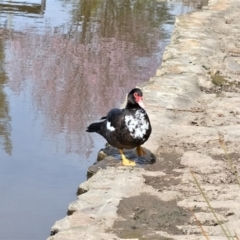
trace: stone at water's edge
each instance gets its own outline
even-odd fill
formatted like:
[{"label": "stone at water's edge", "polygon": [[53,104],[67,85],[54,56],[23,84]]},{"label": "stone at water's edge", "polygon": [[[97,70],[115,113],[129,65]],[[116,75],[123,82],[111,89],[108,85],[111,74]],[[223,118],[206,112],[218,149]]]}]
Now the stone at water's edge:
[{"label": "stone at water's edge", "polygon": [[[173,34],[171,44],[165,49],[162,65],[150,82],[142,85],[146,109],[150,118],[153,131],[151,136],[144,146],[156,155],[156,162],[143,168],[125,167],[117,167],[113,160],[114,167],[108,167],[102,162],[104,170],[97,164],[91,171],[96,172],[90,179],[79,186],[79,195],[76,201],[70,204],[68,210],[70,215],[56,222],[52,228],[54,235],[47,240],[99,240],[139,239],[158,240],[163,239],[186,240],[201,240],[205,239],[196,221],[196,217],[211,240],[222,240],[226,239],[219,224],[209,211],[208,206],[198,189],[189,170],[193,171],[198,181],[208,198],[217,215],[228,228],[231,235],[240,237],[240,189],[235,175],[240,173],[240,78],[240,53],[239,49],[240,29],[239,25],[240,11],[240,1],[226,0],[209,0],[209,6],[200,11],[177,18],[175,30]],[[234,168],[229,165],[221,145],[226,144],[228,153]],[[158,207],[158,198],[160,205],[164,200],[165,212]],[[221,83],[214,81],[220,77],[225,79]],[[152,154],[148,151],[149,159],[151,163]],[[192,213],[188,215],[190,208]]]},{"label": "stone at water's edge", "polygon": [[58,239],[64,240],[71,239],[86,239],[90,240],[109,239],[119,239],[110,230],[115,220],[118,219],[117,210],[120,201],[123,197],[136,196],[140,190],[144,190],[144,192],[154,192],[151,188],[144,184],[144,179],[142,176],[144,169],[138,168],[121,167],[117,168],[108,167],[107,169],[101,169],[88,180],[79,186],[79,190],[82,194],[78,196],[78,199],[70,204],[68,210],[70,215],[56,222],[52,228],[52,234],[55,234],[47,239],[49,240]]},{"label": "stone at water's edge", "polygon": [[[108,167],[117,167],[121,166],[121,157],[118,149],[109,145],[102,149],[100,150],[98,154],[98,158],[96,163],[89,167],[88,172],[88,177],[90,177],[94,174],[100,169],[105,169]],[[124,148],[124,153],[127,158],[133,161],[137,164],[136,167],[143,167],[149,164],[153,164],[156,160],[156,158],[153,153],[149,150],[143,147],[143,148],[146,153],[146,154],[142,156],[138,156],[135,149],[125,150]]]}]

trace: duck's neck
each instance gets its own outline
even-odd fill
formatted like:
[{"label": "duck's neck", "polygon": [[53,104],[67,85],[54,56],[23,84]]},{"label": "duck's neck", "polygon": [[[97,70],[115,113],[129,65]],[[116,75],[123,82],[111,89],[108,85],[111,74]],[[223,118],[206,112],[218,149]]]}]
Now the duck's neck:
[{"label": "duck's neck", "polygon": [[133,104],[133,103],[128,102],[125,108],[129,110],[134,109],[140,109],[141,107],[136,103]]}]

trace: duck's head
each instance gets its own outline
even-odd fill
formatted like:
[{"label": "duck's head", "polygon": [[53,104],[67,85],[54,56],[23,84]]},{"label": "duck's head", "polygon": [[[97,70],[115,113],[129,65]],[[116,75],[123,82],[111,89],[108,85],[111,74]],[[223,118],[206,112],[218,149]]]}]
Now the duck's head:
[{"label": "duck's head", "polygon": [[144,108],[143,99],[143,95],[142,91],[138,88],[135,88],[131,90],[128,94],[127,101],[127,105],[138,105],[143,108]]}]

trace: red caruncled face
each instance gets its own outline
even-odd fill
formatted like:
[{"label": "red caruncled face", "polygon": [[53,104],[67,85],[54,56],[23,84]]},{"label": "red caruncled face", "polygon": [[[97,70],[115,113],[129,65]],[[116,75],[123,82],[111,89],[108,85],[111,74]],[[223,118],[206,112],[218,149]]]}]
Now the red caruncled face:
[{"label": "red caruncled face", "polygon": [[143,99],[144,98],[136,93],[134,93],[134,97],[136,101],[139,105],[140,107],[144,108]]}]

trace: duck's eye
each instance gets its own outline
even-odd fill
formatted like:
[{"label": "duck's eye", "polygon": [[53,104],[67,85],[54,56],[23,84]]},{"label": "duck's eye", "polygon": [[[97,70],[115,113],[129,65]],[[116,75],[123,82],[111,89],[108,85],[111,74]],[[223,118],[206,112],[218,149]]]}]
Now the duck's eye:
[{"label": "duck's eye", "polygon": [[135,99],[137,99],[138,95],[139,94],[135,93],[134,94]]},{"label": "duck's eye", "polygon": [[138,103],[138,102],[143,100],[143,97],[139,95],[136,93],[133,94],[137,103]]}]

